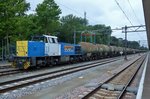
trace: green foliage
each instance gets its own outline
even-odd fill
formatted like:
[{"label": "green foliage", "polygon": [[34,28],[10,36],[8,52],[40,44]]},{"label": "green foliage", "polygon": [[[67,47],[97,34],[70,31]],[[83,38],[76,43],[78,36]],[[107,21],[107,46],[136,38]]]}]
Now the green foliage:
[{"label": "green foliage", "polygon": [[16,38],[17,36],[15,32],[17,27],[16,25],[18,18],[19,18],[25,15],[25,12],[28,11],[30,5],[28,2],[27,4],[25,0],[0,0],[0,37],[3,41],[7,41],[7,43],[3,44],[5,47],[7,46],[7,48],[6,47],[5,51],[7,50],[7,54],[10,54],[10,47],[9,45],[16,43],[12,41],[14,40],[14,34]]},{"label": "green foliage", "polygon": [[141,46],[140,49],[143,50],[148,51],[148,48],[147,48],[143,46]]},{"label": "green foliage", "polygon": [[88,28],[88,30],[93,32],[96,33],[96,43],[109,45],[110,41],[111,31],[112,33],[111,28],[110,26],[107,26],[99,24],[97,25],[91,26],[93,25],[88,26],[87,30]]},{"label": "green foliage", "polygon": [[16,22],[17,18],[18,18],[25,15],[25,13],[29,8],[30,4],[29,6],[29,3],[26,3],[25,0],[0,0],[0,36],[1,38],[7,35],[14,35],[16,27]]},{"label": "green foliage", "polygon": [[[125,40],[124,40],[121,38],[117,38],[113,36],[111,38],[111,45],[118,46],[125,47]],[[136,41],[127,41],[127,47],[130,48],[139,49],[140,48],[140,44]]]},{"label": "green foliage", "polygon": [[111,39],[110,45],[121,46],[122,46],[122,40],[124,39],[117,39],[116,37],[112,36]]},{"label": "green foliage", "polygon": [[[52,33],[57,30],[59,25],[59,15],[61,14],[61,10],[60,10],[58,5],[53,1],[55,0],[44,0],[43,3],[38,5],[36,9],[37,15],[37,17],[38,21],[37,19],[38,24],[36,24],[40,27],[40,31],[38,31],[42,34]],[[52,35],[54,34],[50,34]]]},{"label": "green foliage", "polygon": [[[59,36],[62,41],[73,43],[73,36],[75,31],[77,36],[76,37],[77,41],[79,41],[80,36],[81,35],[76,32],[86,29],[85,28],[85,19],[84,19],[80,17],[75,16],[71,14],[66,16],[65,16],[60,19],[61,23],[61,34],[60,32]],[[87,21],[86,19],[86,23],[89,23]]]},{"label": "green foliage", "polygon": [[140,44],[136,41],[128,41],[127,43],[129,48],[133,48],[136,49],[140,48]]},{"label": "green foliage", "polygon": [[16,26],[17,28],[15,30],[15,35],[18,35],[21,40],[26,40],[32,35],[36,34],[39,30],[38,26],[36,25],[37,23],[36,24],[37,20],[37,19],[35,15],[25,15],[27,16],[23,16],[16,19]]}]

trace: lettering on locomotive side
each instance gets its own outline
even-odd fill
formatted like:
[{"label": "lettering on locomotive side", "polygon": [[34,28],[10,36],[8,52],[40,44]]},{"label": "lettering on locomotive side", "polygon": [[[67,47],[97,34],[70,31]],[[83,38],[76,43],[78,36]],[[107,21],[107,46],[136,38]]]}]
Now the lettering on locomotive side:
[{"label": "lettering on locomotive side", "polygon": [[69,52],[73,52],[74,51],[74,47],[72,46],[64,46],[64,51]]}]

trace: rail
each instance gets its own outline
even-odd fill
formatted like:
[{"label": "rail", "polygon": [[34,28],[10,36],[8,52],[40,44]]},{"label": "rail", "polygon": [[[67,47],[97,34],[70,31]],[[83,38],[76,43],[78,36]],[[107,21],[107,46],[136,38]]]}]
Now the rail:
[{"label": "rail", "polygon": [[[125,70],[135,63],[139,60],[144,57],[144,58],[141,64],[138,65],[142,66],[140,65],[144,62],[145,56],[142,56],[130,64],[120,71],[111,77],[107,79],[107,80],[100,84],[98,85],[100,86],[98,86],[93,90],[84,96],[82,99],[87,99],[97,92],[102,86],[104,84],[109,82],[120,74]],[[124,92],[122,90],[122,92],[119,97],[121,97],[117,99],[121,99],[121,98],[124,93],[125,92],[128,85],[126,85],[125,89],[124,87]],[[140,67],[139,66],[137,70],[139,70]],[[138,72],[136,70],[136,73],[135,74]],[[128,83],[130,84],[129,81]],[[135,76],[136,75],[134,75],[134,76]],[[133,78],[132,77],[132,79],[133,79]],[[131,80],[131,79],[130,78],[130,80]]]},{"label": "rail", "polygon": [[[0,93],[4,93],[8,91],[23,87],[37,83],[48,80],[52,80],[51,79],[59,77],[70,74],[80,71],[88,69],[95,67],[97,67],[101,65],[106,64],[113,62],[118,61],[118,57],[117,59],[112,59],[114,60],[108,61],[109,60],[101,62],[88,65],[83,67],[84,66],[70,68],[56,71],[45,73],[31,76],[23,78],[13,80],[2,82],[0,84],[1,87],[5,86],[5,87],[0,89]],[[19,82],[21,83],[16,85],[13,83],[19,83]],[[12,84],[15,86],[10,86],[8,85]]]}]

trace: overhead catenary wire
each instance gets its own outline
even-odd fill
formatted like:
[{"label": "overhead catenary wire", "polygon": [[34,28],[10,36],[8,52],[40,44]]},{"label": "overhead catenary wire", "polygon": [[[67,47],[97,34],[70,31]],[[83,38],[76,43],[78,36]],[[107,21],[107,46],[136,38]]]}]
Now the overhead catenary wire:
[{"label": "overhead catenary wire", "polygon": [[[132,11],[136,19],[139,24],[140,25],[141,25],[140,21],[137,16],[130,2],[130,0],[127,0]],[[137,32],[138,36],[142,39],[144,38]],[[145,28],[144,27],[144,29],[145,29]]]},{"label": "overhead catenary wire", "polygon": [[[79,15],[83,15],[83,14],[77,11],[76,10],[69,7],[65,5],[58,2],[57,1],[58,4],[74,12]],[[91,18],[87,16],[87,18],[94,22],[97,22]]]},{"label": "overhead catenary wire", "polygon": [[[125,16],[126,18],[133,27],[133,24],[125,12],[122,8],[118,1],[116,0],[115,1],[116,3],[122,12]],[[135,13],[132,6],[131,7],[131,3],[128,5],[130,5],[132,10],[133,10],[133,13]],[[143,37],[138,33],[137,33],[140,38],[143,39]],[[129,0],[127,1],[131,2]],[[135,15],[136,17],[136,14]]]},{"label": "overhead catenary wire", "polygon": [[129,18],[125,12],[122,8],[117,0],[115,0],[116,3],[122,12],[125,16],[126,18],[132,26],[133,26],[133,25]]},{"label": "overhead catenary wire", "polygon": [[140,21],[137,16],[130,2],[130,0],[127,0],[132,11],[136,19],[140,25],[141,25]]},{"label": "overhead catenary wire", "polygon": [[[130,0],[127,0],[132,11],[136,19],[140,26],[141,25],[142,25],[140,22],[140,21],[137,16],[130,2]],[[143,28],[145,29],[144,26]]]}]

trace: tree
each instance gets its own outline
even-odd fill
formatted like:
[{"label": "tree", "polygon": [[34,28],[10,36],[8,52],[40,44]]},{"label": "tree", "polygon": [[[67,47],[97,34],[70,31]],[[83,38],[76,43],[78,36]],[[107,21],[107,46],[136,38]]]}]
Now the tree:
[{"label": "tree", "polygon": [[88,26],[87,29],[92,31],[96,33],[96,43],[104,44],[109,45],[110,43],[111,33],[112,31],[110,26],[106,26],[101,24],[99,24],[92,26],[93,25]]},{"label": "tree", "polygon": [[128,41],[127,43],[129,48],[139,49],[140,48],[140,44],[136,41]]},{"label": "tree", "polygon": [[29,9],[30,4],[25,2],[25,0],[1,0],[0,3],[0,21],[1,25],[0,23],[1,36],[5,36],[11,33],[13,33],[13,31],[15,28],[16,19],[21,16],[24,16],[26,11]]},{"label": "tree", "polygon": [[[14,41],[19,39],[23,40],[27,40],[28,39],[33,35],[37,34],[40,29],[37,24],[37,20],[38,20],[36,16],[33,14],[29,14],[31,15],[28,15],[17,18],[16,25],[17,29],[16,27],[15,32],[17,34],[15,34],[13,39],[16,39]],[[16,36],[18,37],[15,37]]]},{"label": "tree", "polygon": [[[63,41],[73,43],[73,40],[74,32],[76,33],[76,37],[78,43],[80,34],[76,32],[79,31],[86,29],[85,28],[85,19],[84,19],[80,17],[75,16],[71,14],[70,15],[64,16],[60,19],[61,23],[61,34],[60,32],[59,36],[62,42]],[[86,22],[87,23],[88,23],[87,19]]]},{"label": "tree", "polygon": [[61,11],[59,7],[54,1],[55,0],[44,0],[43,3],[38,5],[36,9],[38,21],[37,19],[38,23],[38,25],[41,29],[39,31],[41,34],[46,33],[44,34],[51,33],[52,33],[58,29],[59,25],[59,16],[61,13]]},{"label": "tree", "polygon": [[30,4],[28,2],[27,4],[25,0],[0,0],[0,38],[2,39],[6,38],[7,42],[7,50],[9,55],[9,36],[10,38],[13,34],[14,35],[15,32],[14,32],[16,28],[16,22],[17,18],[18,18],[25,15],[25,13],[29,8]]},{"label": "tree", "polygon": [[117,37],[112,36],[111,38],[111,42],[110,45],[119,46],[119,39],[115,38]]}]

